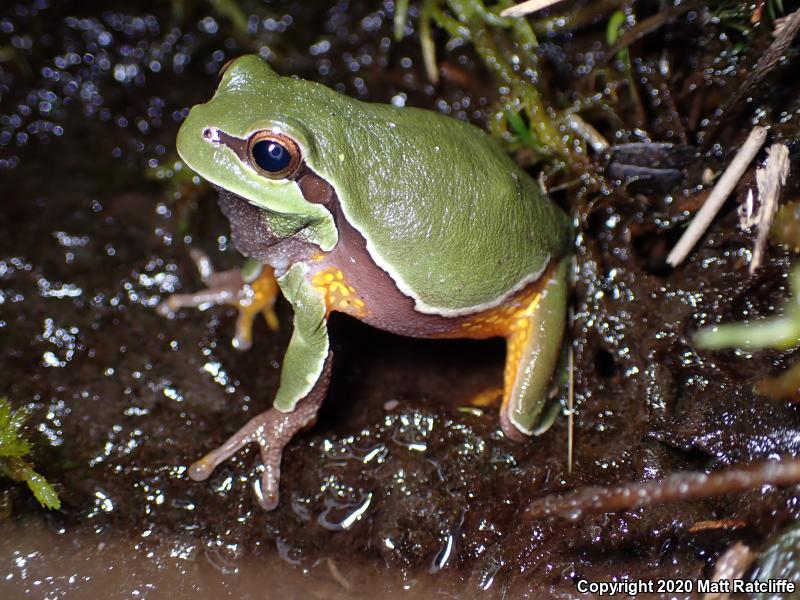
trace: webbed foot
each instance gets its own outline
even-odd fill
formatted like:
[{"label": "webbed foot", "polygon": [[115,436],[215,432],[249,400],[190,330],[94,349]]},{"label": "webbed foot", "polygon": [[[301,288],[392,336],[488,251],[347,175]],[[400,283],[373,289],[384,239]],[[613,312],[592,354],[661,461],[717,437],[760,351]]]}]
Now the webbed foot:
[{"label": "webbed foot", "polygon": [[191,465],[188,474],[193,481],[205,481],[217,466],[235,454],[242,448],[251,443],[258,443],[264,468],[260,482],[256,489],[258,500],[264,510],[271,511],[277,507],[279,500],[280,466],[283,450],[297,433],[313,425],[316,421],[318,411],[326,394],[330,375],[331,354],[329,354],[321,375],[313,389],[306,397],[299,401],[291,412],[285,413],[272,408],[256,416],[219,447],[213,450]]},{"label": "webbed foot", "polygon": [[249,349],[252,344],[252,330],[256,315],[262,314],[271,330],[276,331],[280,326],[274,310],[274,305],[279,293],[279,288],[272,269],[268,266],[250,260],[242,269],[232,269],[216,272],[208,256],[196,248],[191,248],[190,255],[196,266],[206,289],[190,294],[173,294],[157,306],[157,311],[164,316],[169,316],[181,308],[193,308],[225,304],[237,308],[238,314],[233,341],[233,347],[243,350]]}]

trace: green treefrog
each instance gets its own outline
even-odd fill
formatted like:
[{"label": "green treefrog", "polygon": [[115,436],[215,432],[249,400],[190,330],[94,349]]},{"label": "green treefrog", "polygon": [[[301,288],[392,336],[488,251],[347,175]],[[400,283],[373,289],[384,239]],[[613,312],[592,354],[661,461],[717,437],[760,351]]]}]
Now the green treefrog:
[{"label": "green treefrog", "polygon": [[189,477],[200,482],[219,464],[253,441],[260,446],[264,469],[257,489],[261,505],[268,510],[277,507],[282,449],[297,432],[313,424],[328,386],[332,354],[327,325],[331,312],[343,312],[383,330],[406,336],[429,338],[506,338],[507,353],[500,421],[504,433],[519,442],[532,434],[541,418],[560,351],[566,313],[571,226],[566,215],[549,200],[538,184],[478,127],[430,111],[357,101],[314,82],[279,75],[257,56],[243,56],[224,66],[216,93],[209,102],[193,107],[178,133],[177,148],[183,161],[220,191],[220,206],[229,220],[236,248],[258,266],[250,273],[214,273],[205,257],[197,256],[207,291],[169,297],[165,310],[217,302],[235,303],[241,311],[235,342],[248,347],[253,317],[261,311],[274,328],[273,305],[278,288],[294,309],[293,329],[272,408],[250,420],[241,430],[190,467]]}]

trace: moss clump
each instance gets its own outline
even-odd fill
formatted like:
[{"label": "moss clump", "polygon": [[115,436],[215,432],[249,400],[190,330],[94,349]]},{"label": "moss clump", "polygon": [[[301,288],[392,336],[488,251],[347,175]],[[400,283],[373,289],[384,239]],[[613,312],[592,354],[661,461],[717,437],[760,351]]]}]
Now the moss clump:
[{"label": "moss clump", "polygon": [[22,434],[21,430],[28,415],[24,410],[12,410],[7,398],[0,398],[0,475],[7,477],[16,481],[24,481],[41,504],[50,509],[59,509],[61,504],[57,494],[45,478],[36,472],[25,458],[31,452],[31,444]]}]

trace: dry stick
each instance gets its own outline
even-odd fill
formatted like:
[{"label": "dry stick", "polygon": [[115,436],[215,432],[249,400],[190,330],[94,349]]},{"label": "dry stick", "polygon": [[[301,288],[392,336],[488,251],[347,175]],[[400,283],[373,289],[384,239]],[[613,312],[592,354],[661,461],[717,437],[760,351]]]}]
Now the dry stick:
[{"label": "dry stick", "polygon": [[350,583],[344,576],[339,569],[335,563],[332,558],[327,558],[326,561],[330,572],[334,580],[338,582],[347,592],[353,592],[353,587]]},{"label": "dry stick", "polygon": [[749,104],[743,102],[772,70],[784,60],[787,49],[800,31],[800,8],[794,12],[775,21],[775,28],[773,32],[774,40],[757,62],[742,85],[737,88],[733,95],[728,98],[722,108],[715,113],[719,116],[718,120],[706,129],[703,142],[703,147],[708,148],[716,138],[724,123],[732,120],[739,110]]},{"label": "dry stick", "polygon": [[569,375],[568,392],[568,457],[568,473],[572,473],[573,457],[574,431],[574,351],[571,345],[568,352],[568,371]]},{"label": "dry stick", "polygon": [[566,123],[568,127],[590,145],[595,152],[602,152],[609,148],[610,144],[600,132],[576,113],[569,113],[566,118]]},{"label": "dry stick", "polygon": [[[726,551],[723,555],[719,557],[715,565],[715,569],[711,581],[715,582],[726,580],[741,579],[757,555],[751,551],[748,547],[741,542],[737,542]],[[708,592],[703,596],[703,600],[728,600],[730,595],[729,592]]]},{"label": "dry stick", "polygon": [[767,150],[768,156],[766,167],[757,169],[756,174],[757,186],[761,203],[757,216],[758,232],[749,269],[751,275],[760,267],[766,246],[768,235],[778,209],[778,200],[782,186],[786,183],[789,171],[789,152],[787,146],[776,142]]},{"label": "dry stick", "polygon": [[563,1],[564,0],[528,0],[526,1],[501,11],[500,16],[505,17],[521,17],[543,9]]},{"label": "dry stick", "polygon": [[722,519],[720,520],[711,520],[697,521],[687,530],[691,533],[718,530],[734,530],[748,526],[748,522],[740,519]]},{"label": "dry stick", "polygon": [[614,45],[607,51],[606,55],[595,67],[592,72],[593,73],[600,69],[605,68],[616,57],[618,52],[630,46],[647,35],[656,31],[661,27],[675,20],[685,13],[698,8],[699,3],[690,1],[683,4],[665,9],[645,19],[624,33]]},{"label": "dry stick", "polygon": [[670,502],[714,497],[730,493],[747,491],[768,484],[782,486],[800,483],[800,459],[786,459],[778,462],[767,461],[744,467],[732,468],[708,474],[702,473],[678,473],[667,477],[660,481],[636,482],[613,487],[587,487],[562,496],[550,496],[534,501],[524,513],[527,520],[559,517],[576,522],[587,514],[602,512],[614,512]]},{"label": "dry stick", "polygon": [[725,201],[744,173],[748,166],[765,142],[767,133],[765,127],[755,126],[742,146],[709,195],[702,207],[696,214],[690,225],[667,257],[667,263],[674,267],[683,261],[700,238],[705,232]]}]

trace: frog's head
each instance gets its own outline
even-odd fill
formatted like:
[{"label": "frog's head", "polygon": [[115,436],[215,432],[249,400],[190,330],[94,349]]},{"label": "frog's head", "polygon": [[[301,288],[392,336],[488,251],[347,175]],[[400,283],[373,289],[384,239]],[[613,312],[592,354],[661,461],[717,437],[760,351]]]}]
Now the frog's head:
[{"label": "frog's head", "polygon": [[222,68],[217,92],[209,102],[193,107],[178,134],[177,151],[189,167],[222,191],[229,202],[249,204],[248,213],[259,212],[262,225],[277,239],[293,237],[315,244],[324,250],[330,250],[337,242],[338,234],[331,214],[326,207],[305,198],[297,181],[308,169],[307,159],[315,153],[312,137],[307,130],[302,118],[304,110],[309,110],[304,94],[306,82],[280,76],[256,56],[244,56],[230,62]]}]

